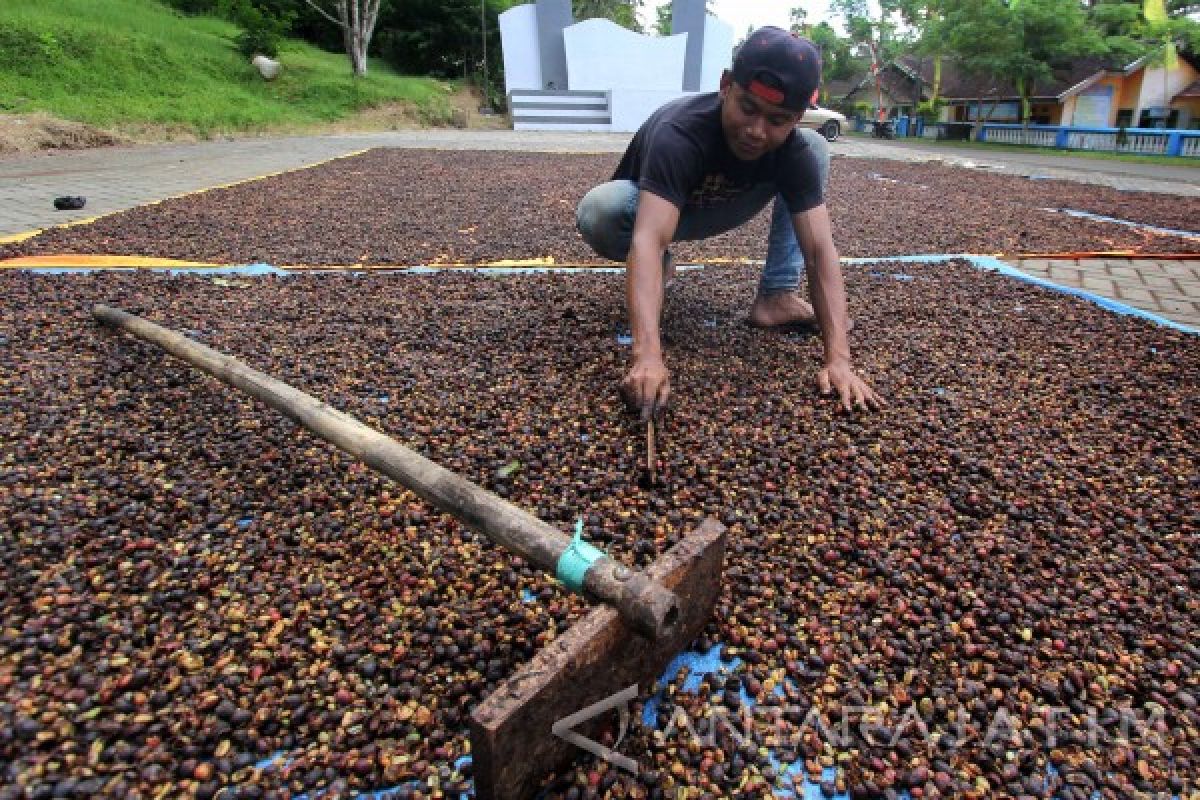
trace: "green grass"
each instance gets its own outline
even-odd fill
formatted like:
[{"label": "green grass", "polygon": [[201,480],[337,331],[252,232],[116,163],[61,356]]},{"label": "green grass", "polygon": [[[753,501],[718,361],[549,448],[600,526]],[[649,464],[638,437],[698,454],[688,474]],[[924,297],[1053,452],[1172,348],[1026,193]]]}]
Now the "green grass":
[{"label": "green grass", "polygon": [[279,55],[284,67],[277,80],[267,83],[234,47],[239,28],[217,18],[186,16],[153,0],[25,0],[0,2],[0,113],[44,112],[106,128],[133,130],[149,126],[186,130],[203,136],[226,132],[297,128],[337,120],[359,110],[394,102],[409,102],[421,110],[422,116],[434,122],[449,116],[449,84],[425,78],[398,75],[374,60],[366,77],[354,79],[346,56],[328,53],[301,42],[286,39]]},{"label": "green grass", "polygon": [[[949,148],[976,152],[984,155],[989,152],[1009,152],[1042,155],[1079,157],[1100,160],[1155,164],[1188,167],[1200,167],[1200,158],[1111,152],[1107,151],[1071,150],[1026,145],[942,140],[938,141],[921,138],[898,137],[895,141],[927,145],[929,149]],[[871,133],[851,131],[847,133],[857,138],[868,139],[874,138]]]}]

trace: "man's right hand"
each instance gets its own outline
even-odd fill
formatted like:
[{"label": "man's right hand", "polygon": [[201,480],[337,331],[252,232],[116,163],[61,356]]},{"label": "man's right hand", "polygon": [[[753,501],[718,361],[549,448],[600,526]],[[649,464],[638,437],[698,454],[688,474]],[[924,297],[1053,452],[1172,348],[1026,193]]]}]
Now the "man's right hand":
[{"label": "man's right hand", "polygon": [[641,422],[648,422],[651,418],[661,416],[667,405],[670,395],[669,372],[661,357],[647,357],[635,359],[621,384],[621,392],[631,411],[640,412]]}]

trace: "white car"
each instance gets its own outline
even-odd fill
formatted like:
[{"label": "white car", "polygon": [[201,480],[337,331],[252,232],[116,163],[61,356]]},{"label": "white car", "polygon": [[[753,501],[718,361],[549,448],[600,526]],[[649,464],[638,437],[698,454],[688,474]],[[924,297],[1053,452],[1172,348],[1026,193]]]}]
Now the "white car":
[{"label": "white car", "polygon": [[834,110],[817,106],[812,106],[804,114],[800,122],[801,126],[814,129],[820,132],[826,140],[831,142],[838,139],[843,129],[848,128],[848,120],[844,115]]}]

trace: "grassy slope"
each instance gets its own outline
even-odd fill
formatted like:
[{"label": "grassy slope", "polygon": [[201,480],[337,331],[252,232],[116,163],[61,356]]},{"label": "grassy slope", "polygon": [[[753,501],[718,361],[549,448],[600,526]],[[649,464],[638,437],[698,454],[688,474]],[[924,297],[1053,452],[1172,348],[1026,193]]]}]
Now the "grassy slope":
[{"label": "grassy slope", "polygon": [[346,56],[327,53],[300,42],[286,41],[279,56],[285,67],[277,80],[267,84],[233,45],[239,31],[233,24],[213,18],[184,16],[153,0],[6,0],[0,3],[0,113],[45,112],[103,127],[132,130],[147,126],[185,129],[203,135],[220,132],[295,127],[337,119],[352,112],[387,102],[412,102],[434,119],[448,112],[448,85],[428,79],[397,75],[375,61],[367,78],[353,80]]}]

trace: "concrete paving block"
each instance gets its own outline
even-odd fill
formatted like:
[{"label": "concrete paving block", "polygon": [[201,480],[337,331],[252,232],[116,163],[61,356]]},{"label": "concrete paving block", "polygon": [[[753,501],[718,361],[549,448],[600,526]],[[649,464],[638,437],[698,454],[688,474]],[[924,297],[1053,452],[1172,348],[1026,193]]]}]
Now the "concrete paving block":
[{"label": "concrete paving block", "polygon": [[1200,306],[1186,299],[1160,296],[1157,299],[1159,308],[1165,313],[1170,314],[1180,313],[1189,314],[1200,312]]},{"label": "concrete paving block", "polygon": [[1190,302],[1200,305],[1200,297],[1195,297],[1182,294],[1178,292],[1157,290],[1152,293],[1160,300],[1166,300],[1182,302]]},{"label": "concrete paving block", "polygon": [[1183,262],[1178,262],[1164,261],[1160,262],[1162,274],[1172,278],[1195,279],[1200,280],[1200,269],[1194,268]]},{"label": "concrete paving block", "polygon": [[1155,295],[1145,288],[1140,287],[1118,286],[1118,298],[1138,307],[1157,306],[1157,299]]},{"label": "concrete paving block", "polygon": [[1140,278],[1143,271],[1138,269],[1129,267],[1114,267],[1108,266],[1103,271],[1116,280],[1125,279],[1131,280],[1140,283]]},{"label": "concrete paving block", "polygon": [[1175,283],[1179,290],[1181,296],[1198,301],[1200,301],[1200,280],[1190,281],[1186,280],[1176,279]]},{"label": "concrete paving block", "polygon": [[1023,259],[1018,261],[1016,266],[1023,271],[1030,272],[1047,272],[1050,267],[1050,262],[1045,259]]},{"label": "concrete paving block", "polygon": [[1051,267],[1048,272],[1050,278],[1065,285],[1079,286],[1083,278],[1083,274],[1081,270],[1075,268]]},{"label": "concrete paving block", "polygon": [[1104,278],[1088,275],[1084,275],[1080,284],[1083,288],[1103,294],[1111,297],[1115,295],[1116,291],[1116,286],[1112,280]]},{"label": "concrete paving block", "polygon": [[1140,280],[1147,287],[1153,289],[1160,289],[1168,291],[1172,290],[1176,288],[1175,282],[1168,276],[1157,273],[1146,272],[1140,276]]},{"label": "concrete paving block", "polygon": [[1047,261],[1047,266],[1052,270],[1057,268],[1062,269],[1074,269],[1078,267],[1079,263],[1076,259],[1051,259]]}]

